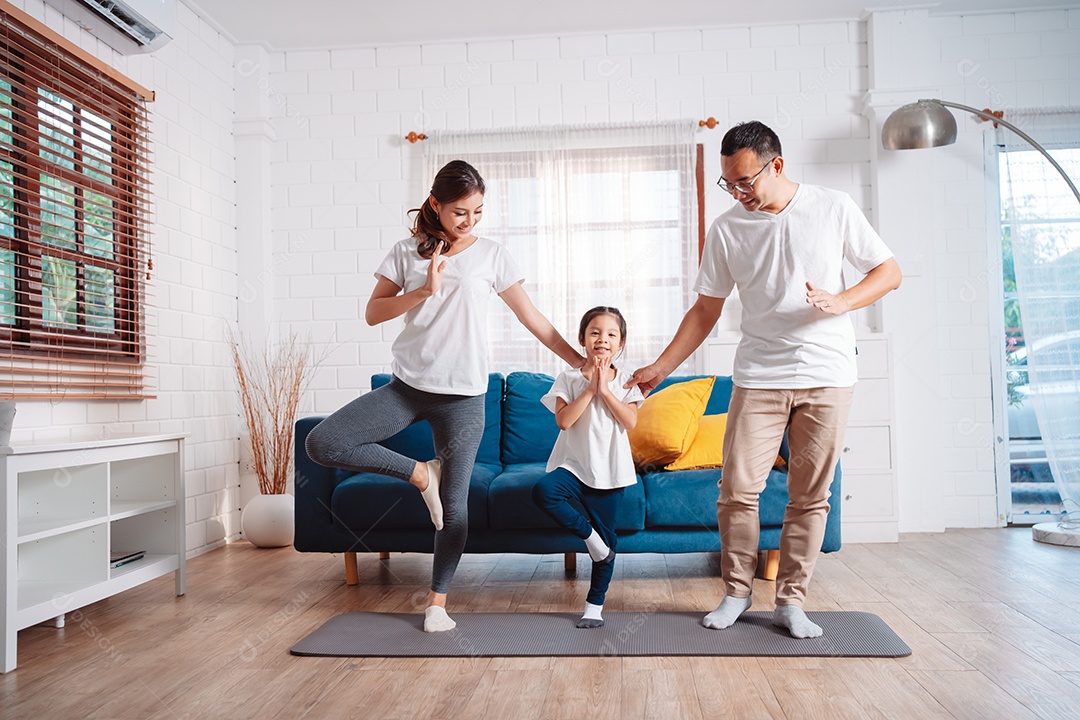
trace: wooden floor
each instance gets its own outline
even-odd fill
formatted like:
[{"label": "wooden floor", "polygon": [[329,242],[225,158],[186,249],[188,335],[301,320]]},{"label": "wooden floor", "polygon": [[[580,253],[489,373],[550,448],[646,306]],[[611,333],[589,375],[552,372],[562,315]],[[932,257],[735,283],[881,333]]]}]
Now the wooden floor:
[{"label": "wooden floor", "polygon": [[[289,646],[332,616],[348,610],[417,611],[425,599],[431,557],[394,554],[386,565],[361,555],[360,586],[344,586],[342,557],[231,545],[188,562],[188,595],[173,597],[171,576],[70,614],[65,629],[38,626],[19,633],[19,668],[0,678],[0,718],[431,718],[829,718],[1063,718],[1080,716],[1080,550],[1035,544],[1028,528],[905,535],[899,544],[851,545],[819,562],[807,610],[863,610],[880,615],[915,652],[905,659],[739,658],[534,658],[400,659],[299,658],[288,655]],[[578,579],[565,579],[561,556],[474,555],[463,558],[450,599],[450,611],[579,611],[587,588],[587,562],[581,562]],[[716,555],[621,555],[606,609],[711,611],[720,598]],[[757,581],[754,609],[771,609],[772,583]]]}]

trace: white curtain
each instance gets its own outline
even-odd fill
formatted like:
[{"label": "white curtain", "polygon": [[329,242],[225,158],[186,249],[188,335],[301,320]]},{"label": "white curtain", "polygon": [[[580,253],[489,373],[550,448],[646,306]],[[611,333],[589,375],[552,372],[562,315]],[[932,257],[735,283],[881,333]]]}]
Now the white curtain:
[{"label": "white curtain", "polygon": [[[524,287],[538,308],[575,347],[579,320],[586,310],[597,305],[616,306],[623,312],[629,327],[623,366],[632,367],[656,357],[673,335],[689,303],[698,260],[698,216],[695,138],[696,120],[639,124],[535,127],[475,132],[433,132],[425,144],[425,176],[430,179],[448,161],[461,158],[476,167],[486,184],[483,219],[476,233],[505,244],[525,275]],[[493,372],[524,370],[557,374],[566,365],[532,337],[501,302],[491,318],[490,357]]]},{"label": "white curtain", "polygon": [[[1007,129],[1002,129],[1000,138],[1005,148],[1001,171],[1009,191],[1003,194],[1006,224],[1010,227],[1017,292],[1023,325],[1029,385],[1028,396],[1034,408],[1051,472],[1062,498],[1064,513],[1076,513],[1080,499],[1080,203],[1057,171],[1036,149]],[[1005,117],[1045,147],[1075,183],[1080,176],[1080,109],[1008,111]],[[1063,517],[1063,523],[1076,524],[1076,515]]]}]

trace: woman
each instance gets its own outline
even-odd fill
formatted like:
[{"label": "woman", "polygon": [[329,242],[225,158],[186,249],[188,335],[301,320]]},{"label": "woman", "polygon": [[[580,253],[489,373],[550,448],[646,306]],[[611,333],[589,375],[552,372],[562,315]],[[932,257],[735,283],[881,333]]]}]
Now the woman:
[{"label": "woman", "polygon": [[[307,454],[319,464],[396,477],[416,485],[429,509],[436,531],[432,576],[423,629],[428,632],[448,631],[457,625],[445,612],[446,596],[467,538],[467,496],[473,465],[484,428],[484,394],[488,387],[486,314],[492,293],[498,294],[532,335],[572,366],[580,368],[584,360],[533,305],[521,284],[522,276],[505,247],[472,233],[481,218],[485,187],[477,170],[464,161],[451,161],[436,174],[428,199],[417,210],[411,237],[396,243],[376,271],[377,283],[367,303],[365,319],[372,326],[404,315],[405,325],[393,344],[392,382],[354,400],[321,422],[306,439]],[[418,420],[427,420],[432,427],[437,459],[423,464],[376,444]]]}]

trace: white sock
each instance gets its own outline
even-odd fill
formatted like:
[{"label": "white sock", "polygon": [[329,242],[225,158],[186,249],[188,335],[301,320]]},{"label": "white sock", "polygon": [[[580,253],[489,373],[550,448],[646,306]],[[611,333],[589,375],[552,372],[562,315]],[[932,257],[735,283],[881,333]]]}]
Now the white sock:
[{"label": "white sock", "polygon": [[581,628],[595,628],[602,627],[604,623],[602,616],[603,605],[596,605],[586,602],[584,612],[581,620],[577,623],[576,627]]},{"label": "white sock", "polygon": [[772,619],[772,623],[777,626],[787,628],[792,636],[796,638],[811,638],[821,636],[823,632],[822,628],[809,620],[802,608],[796,605],[778,605],[774,611]]},{"label": "white sock", "polygon": [[741,598],[726,595],[718,607],[712,612],[705,616],[702,622],[704,626],[713,629],[725,629],[731,626],[745,611],[749,609],[752,603],[751,597]]},{"label": "white sock", "polygon": [[437,531],[443,529],[443,508],[439,492],[439,488],[441,477],[441,463],[437,459],[426,462],[429,483],[426,489],[422,492],[422,497],[429,510],[432,521]]},{"label": "white sock", "polygon": [[450,618],[443,607],[433,605],[428,607],[425,611],[424,632],[440,632],[452,630],[456,627],[456,622]]},{"label": "white sock", "polygon": [[594,528],[590,535],[585,541],[590,557],[595,562],[601,562],[607,559],[611,551],[596,530]]}]

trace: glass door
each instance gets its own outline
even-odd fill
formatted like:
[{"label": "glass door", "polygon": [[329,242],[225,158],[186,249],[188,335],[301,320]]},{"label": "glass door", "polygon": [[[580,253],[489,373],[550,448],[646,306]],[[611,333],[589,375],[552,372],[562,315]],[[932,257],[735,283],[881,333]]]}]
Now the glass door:
[{"label": "glass door", "polygon": [[[1020,306],[1013,252],[1014,220],[1010,215],[1010,198],[1039,198],[1046,201],[1047,163],[1034,149],[1008,149],[998,146],[997,151],[1000,218],[1001,318],[1001,346],[1003,353],[996,364],[1000,373],[995,382],[995,407],[1006,409],[995,421],[999,455],[999,486],[1007,482],[998,496],[1004,501],[1003,520],[1015,524],[1032,524],[1058,519],[1063,501],[1055,484],[1043,439],[1043,433],[1033,405],[1028,366],[1029,345]],[[1055,271],[1080,278],[1080,254],[1075,247],[1075,232],[1080,223],[1080,207],[1073,198],[1071,203],[1048,202],[1042,221],[1050,231],[1039,234],[1039,253],[1044,262],[1060,266]],[[1080,166],[1080,148],[1055,148],[1051,154],[1068,170]],[[1076,298],[1062,297],[1040,299],[1074,305]]]}]

